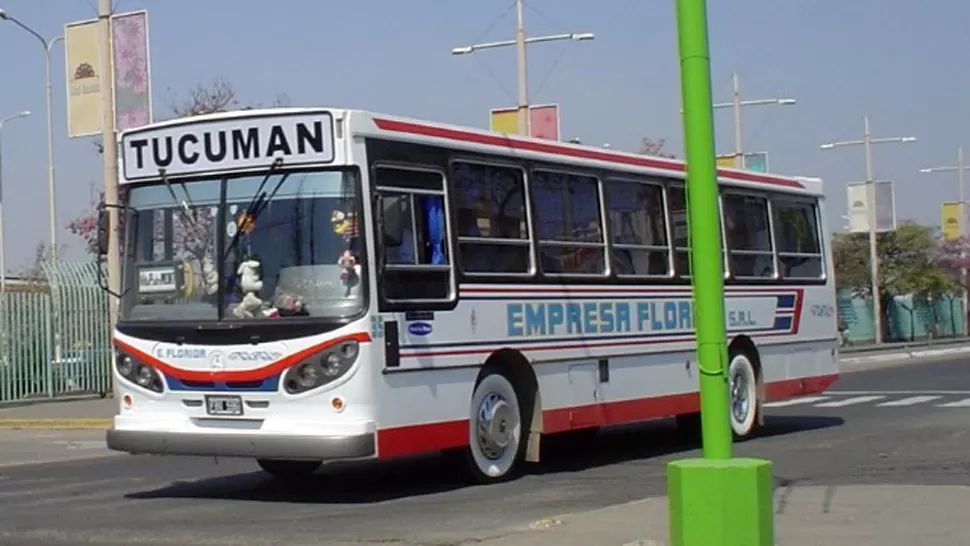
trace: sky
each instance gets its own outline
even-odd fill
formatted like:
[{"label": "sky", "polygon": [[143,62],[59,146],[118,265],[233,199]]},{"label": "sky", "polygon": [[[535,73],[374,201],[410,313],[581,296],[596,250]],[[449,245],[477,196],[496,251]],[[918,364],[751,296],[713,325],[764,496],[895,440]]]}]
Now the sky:
[{"label": "sky", "polygon": [[[956,173],[921,174],[920,168],[955,165],[958,146],[970,145],[961,132],[962,120],[970,120],[970,72],[965,52],[970,50],[970,3],[950,1],[916,2],[897,0],[708,0],[714,102],[731,101],[731,73],[739,73],[742,100],[792,97],[797,105],[743,108],[743,150],[768,152],[771,172],[824,178],[829,228],[842,229],[846,207],[846,184],[865,179],[863,147],[819,150],[824,142],[862,139],[864,115],[870,117],[874,138],[916,136],[916,143],[874,145],[875,178],[895,180],[897,219],[939,226],[941,201],[957,200]],[[201,0],[115,0],[115,12],[148,9],[155,118],[170,117],[170,105],[194,87],[220,77],[232,83],[242,101],[267,104],[284,95],[289,105],[348,107],[487,129],[489,109],[515,105],[516,71],[514,48],[500,48],[464,56],[451,56],[453,46],[515,38],[515,12],[512,0]],[[592,31],[595,41],[536,43],[527,51],[530,103],[559,103],[562,137],[634,152],[643,138],[666,139],[666,149],[680,156],[683,148],[674,0],[526,0],[525,23],[527,36]],[[28,109],[33,115],[10,122],[3,131],[3,186],[7,266],[14,273],[31,262],[37,243],[49,241],[43,51],[39,41],[11,23],[0,21],[0,117]],[[63,47],[55,46],[53,58],[57,241],[65,259],[86,259],[81,241],[65,229],[72,218],[88,212],[101,184],[101,164],[91,138],[67,138]],[[96,0],[0,0],[0,7],[50,40],[63,33],[64,24],[96,17]],[[734,152],[731,109],[715,111],[718,153]]]}]

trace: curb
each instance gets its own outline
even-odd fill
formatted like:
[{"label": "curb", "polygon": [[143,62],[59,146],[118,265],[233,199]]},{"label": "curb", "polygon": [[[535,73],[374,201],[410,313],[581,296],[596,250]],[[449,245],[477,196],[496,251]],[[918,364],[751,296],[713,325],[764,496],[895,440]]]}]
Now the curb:
[{"label": "curb", "polygon": [[113,426],[113,419],[0,419],[0,429],[33,429],[104,430]]},{"label": "curb", "polygon": [[901,352],[876,354],[866,356],[839,358],[840,363],[845,365],[882,362],[899,361],[945,356],[952,356],[962,354],[970,354],[970,346],[957,347],[933,349],[921,348]]}]

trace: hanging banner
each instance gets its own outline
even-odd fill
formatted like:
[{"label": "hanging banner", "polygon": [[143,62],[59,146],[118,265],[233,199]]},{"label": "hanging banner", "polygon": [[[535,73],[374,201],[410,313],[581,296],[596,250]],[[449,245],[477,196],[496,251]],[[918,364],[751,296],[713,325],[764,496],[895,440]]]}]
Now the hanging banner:
[{"label": "hanging banner", "polygon": [[66,77],[67,87],[66,101],[67,105],[67,129],[69,138],[85,137],[99,134],[101,130],[101,101],[100,76],[103,69],[101,62],[100,34],[97,19],[66,24],[64,32]]},{"label": "hanging banner", "polygon": [[112,53],[116,130],[121,131],[146,125],[152,122],[151,77],[151,68],[149,48],[148,16],[146,10],[114,15],[111,19],[112,43]]},{"label": "hanging banner", "polygon": [[[943,202],[941,209],[941,228],[944,239],[948,241],[953,241],[959,239],[961,235],[961,225],[960,202]],[[966,207],[964,211],[963,218],[964,224],[969,219],[970,213],[970,207]]]},{"label": "hanging banner", "polygon": [[74,138],[100,135],[102,118],[100,78],[103,69],[112,70],[112,88],[117,132],[142,126],[152,122],[151,79],[147,10],[111,15],[110,22],[112,67],[101,67],[102,39],[97,19],[65,24],[64,42],[67,91],[67,122],[69,138]]},{"label": "hanging banner", "polygon": [[[847,190],[847,198],[849,222],[849,231],[854,232],[869,232],[870,215],[868,211],[866,183],[862,182],[848,183]],[[894,183],[890,181],[878,181],[874,183],[876,206],[876,231],[881,232],[896,230],[896,220],[894,196]]]},{"label": "hanging banner", "polygon": [[[530,106],[530,136],[550,140],[560,140],[560,127],[559,108],[558,104],[548,104]],[[496,108],[490,111],[490,130],[497,132],[516,135],[520,134],[518,128],[518,108]]]}]

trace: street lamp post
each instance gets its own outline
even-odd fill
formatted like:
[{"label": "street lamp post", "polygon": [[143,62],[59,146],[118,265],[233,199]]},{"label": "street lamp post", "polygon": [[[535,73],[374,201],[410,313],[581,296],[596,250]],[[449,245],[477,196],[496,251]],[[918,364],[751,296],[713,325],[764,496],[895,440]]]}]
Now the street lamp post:
[{"label": "street lamp post", "polygon": [[0,294],[2,294],[4,302],[6,299],[6,278],[5,255],[5,242],[3,226],[3,179],[2,142],[3,128],[7,122],[14,119],[26,117],[30,115],[30,111],[22,111],[17,113],[10,115],[0,120]]},{"label": "street lamp post", "polygon": [[6,364],[9,357],[8,353],[9,331],[7,317],[7,299],[5,251],[5,241],[3,227],[3,185],[2,136],[4,127],[7,122],[14,119],[30,116],[30,111],[22,111],[0,119],[0,363]]},{"label": "street lamp post", "polygon": [[739,80],[738,74],[736,72],[732,74],[733,88],[733,98],[732,102],[726,103],[717,103],[713,105],[714,109],[733,108],[734,135],[735,155],[738,168],[744,168],[744,159],[742,145],[742,133],[741,108],[747,106],[780,105],[795,105],[797,101],[793,98],[782,98],[782,97],[766,99],[746,100],[741,100]]},{"label": "street lamp post", "polygon": [[[959,204],[959,234],[961,239],[965,237],[967,233],[965,224],[967,220],[965,192],[964,173],[967,168],[964,161],[964,151],[961,146],[957,151],[957,167],[938,167],[920,169],[920,173],[950,172],[957,172],[957,177]],[[968,335],[968,326],[967,321],[968,313],[967,309],[969,297],[968,298],[967,279],[967,270],[963,262],[966,257],[965,241],[961,241],[961,269],[960,276],[961,280],[963,311],[964,316],[963,325],[963,330],[964,336]]]},{"label": "street lamp post", "polygon": [[469,54],[477,50],[513,46],[517,47],[517,87],[518,103],[517,107],[518,129],[520,135],[530,136],[529,104],[527,76],[526,46],[535,43],[566,40],[591,40],[595,37],[593,33],[568,33],[527,38],[524,29],[524,0],[517,0],[517,28],[515,40],[492,42],[456,47],[452,49],[452,54],[457,55]]},{"label": "street lamp post", "polygon": [[63,36],[59,36],[49,41],[37,32],[0,8],[0,20],[10,21],[39,40],[44,47],[45,57],[46,87],[47,146],[48,172],[49,214],[50,248],[52,258],[56,258],[57,253],[56,232],[55,167],[54,160],[54,147],[52,109],[52,78],[51,55],[53,46],[58,42],[63,40]]},{"label": "street lamp post", "polygon": [[873,302],[874,328],[874,340],[876,344],[882,344],[882,307],[878,279],[879,270],[877,240],[875,186],[873,169],[872,144],[891,143],[909,143],[917,141],[915,137],[899,137],[871,138],[870,117],[864,116],[864,136],[863,140],[843,141],[824,143],[820,147],[823,151],[839,147],[860,145],[864,146],[866,168],[867,204],[867,220],[869,236],[870,271],[870,279]]}]

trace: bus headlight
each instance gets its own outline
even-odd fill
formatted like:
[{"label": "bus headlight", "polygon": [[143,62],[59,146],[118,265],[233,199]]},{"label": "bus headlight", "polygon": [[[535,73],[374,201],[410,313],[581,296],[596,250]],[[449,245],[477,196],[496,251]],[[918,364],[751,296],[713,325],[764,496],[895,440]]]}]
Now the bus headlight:
[{"label": "bus headlight", "polygon": [[357,341],[350,340],[340,344],[287,370],[283,379],[283,386],[288,394],[300,394],[326,385],[345,375],[356,361],[359,354],[359,345]]},{"label": "bus headlight", "polygon": [[159,393],[163,392],[163,384],[160,374],[152,366],[135,361],[132,357],[124,353],[119,353],[116,358],[115,365],[118,372],[124,379],[146,389]]}]

